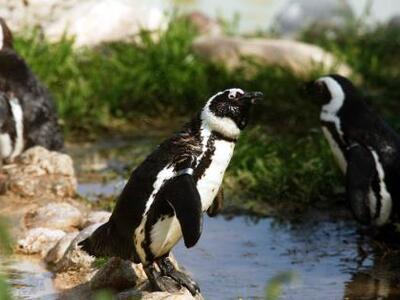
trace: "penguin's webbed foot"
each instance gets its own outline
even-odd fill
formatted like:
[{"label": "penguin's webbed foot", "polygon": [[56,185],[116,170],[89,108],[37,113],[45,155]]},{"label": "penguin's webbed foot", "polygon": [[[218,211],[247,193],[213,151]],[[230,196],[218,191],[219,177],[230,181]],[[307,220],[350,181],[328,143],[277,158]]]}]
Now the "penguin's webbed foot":
[{"label": "penguin's webbed foot", "polygon": [[150,283],[153,289],[159,291],[164,291],[172,293],[175,292],[179,291],[180,287],[180,285],[173,279],[167,276],[162,276],[161,273],[157,272],[155,269],[154,265],[150,265],[144,268],[144,269]]},{"label": "penguin's webbed foot", "polygon": [[196,282],[186,274],[182,272],[177,270],[173,264],[171,262],[168,257],[164,257],[156,261],[161,271],[164,276],[163,277],[167,276],[171,278],[176,281],[179,285],[187,288],[193,296],[194,296],[201,291],[200,290]]}]

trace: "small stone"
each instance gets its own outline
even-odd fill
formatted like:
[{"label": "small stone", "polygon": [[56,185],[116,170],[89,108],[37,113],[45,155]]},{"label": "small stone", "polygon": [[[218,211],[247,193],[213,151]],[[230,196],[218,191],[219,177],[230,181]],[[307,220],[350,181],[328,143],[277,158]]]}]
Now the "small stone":
[{"label": "small stone", "polygon": [[96,223],[104,223],[108,221],[111,215],[111,213],[106,211],[91,211],[93,212],[89,212],[86,219],[85,227]]},{"label": "small stone", "polygon": [[72,232],[67,234],[55,244],[55,246],[49,251],[48,252],[45,258],[45,262],[48,264],[54,264],[58,263],[61,258],[62,258],[74,239],[75,239],[79,232]]},{"label": "small stone", "polygon": [[40,254],[43,258],[47,254],[49,250],[53,248],[56,243],[67,234],[63,231],[55,229],[43,228],[35,228],[27,231],[25,238],[17,241],[17,247],[16,251],[20,253],[27,254]]},{"label": "small stone", "polygon": [[53,269],[57,272],[64,272],[74,270],[90,270],[95,259],[93,256],[91,256],[84,251],[80,249],[79,243],[91,235],[102,223],[97,223],[87,227],[80,232],[73,240],[63,256],[55,265]]},{"label": "small stone", "polygon": [[44,206],[29,212],[25,216],[24,221],[26,228],[42,227],[54,229],[58,229],[66,231],[72,231],[76,229],[81,227],[84,222],[84,217],[82,213],[75,207],[70,204],[64,202],[62,203],[50,203]]}]

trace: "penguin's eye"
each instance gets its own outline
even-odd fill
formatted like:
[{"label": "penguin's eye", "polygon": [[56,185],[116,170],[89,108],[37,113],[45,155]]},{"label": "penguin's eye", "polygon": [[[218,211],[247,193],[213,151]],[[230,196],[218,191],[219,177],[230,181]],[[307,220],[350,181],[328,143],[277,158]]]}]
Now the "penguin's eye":
[{"label": "penguin's eye", "polygon": [[235,95],[231,94],[229,94],[228,97],[231,101],[232,100],[235,98]]}]

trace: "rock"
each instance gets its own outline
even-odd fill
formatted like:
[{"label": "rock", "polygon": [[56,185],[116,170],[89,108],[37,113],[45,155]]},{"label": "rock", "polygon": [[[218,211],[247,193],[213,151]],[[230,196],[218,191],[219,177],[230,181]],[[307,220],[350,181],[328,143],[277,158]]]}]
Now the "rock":
[{"label": "rock", "polygon": [[243,65],[243,57],[250,57],[256,62],[263,65],[278,66],[290,69],[298,75],[305,75],[317,67],[322,67],[328,71],[335,68],[336,72],[344,76],[349,76],[352,72],[349,66],[343,63],[339,64],[333,55],[329,53],[317,46],[295,41],[287,40],[256,38],[228,37],[225,36],[215,37],[202,36],[193,42],[193,48],[196,53],[202,57],[218,63],[222,63],[232,70]]},{"label": "rock", "polygon": [[186,19],[191,23],[192,23],[198,32],[199,34],[204,35],[214,36],[218,36],[223,34],[223,30],[220,24],[215,20],[206,15],[200,11],[194,11],[184,16],[184,19]]},{"label": "rock", "polygon": [[112,289],[118,291],[133,287],[138,283],[138,278],[132,267],[132,263],[126,260],[114,257],[109,260],[93,277],[90,282],[90,287],[92,290],[101,289]]},{"label": "rock", "polygon": [[97,223],[104,223],[108,221],[111,215],[111,213],[106,211],[91,211],[93,212],[89,212],[86,219],[85,227]]},{"label": "rock", "polygon": [[151,4],[145,1],[133,0],[65,0],[61,1],[53,0],[28,0],[24,1],[6,0],[0,0],[0,15],[4,17],[14,30],[22,30],[25,28],[41,27],[45,36],[51,40],[59,40],[65,34],[71,37],[75,37],[75,42],[77,46],[91,46],[102,42],[109,41],[124,40],[137,34],[141,28],[148,30],[156,30],[165,26],[166,19],[162,8]]},{"label": "rock", "polygon": [[290,36],[292,37],[300,33],[311,25],[318,26],[341,28],[345,26],[348,19],[353,17],[353,12],[351,7],[346,0],[327,0],[323,1],[315,0],[290,0],[281,10],[278,14],[274,23],[276,25],[276,29],[282,36]]},{"label": "rock", "polygon": [[66,231],[71,231],[75,230],[83,225],[84,221],[84,217],[82,213],[75,207],[70,204],[63,202],[59,203],[50,203],[42,207],[40,207],[29,212],[25,216],[24,221],[26,228],[42,227],[54,229],[58,229]]},{"label": "rock", "polygon": [[40,146],[36,146],[27,150],[17,159],[15,163],[8,165],[4,165],[1,170],[4,180],[0,182],[0,190],[4,193],[12,193],[24,197],[41,197],[44,195],[52,195],[58,197],[69,197],[75,195],[77,186],[77,181],[74,172],[72,159],[68,155],[48,150]]},{"label": "rock", "polygon": [[40,228],[35,228],[27,231],[25,238],[17,241],[17,247],[16,251],[25,254],[40,254],[43,258],[51,248],[53,248],[56,243],[67,234],[63,231],[55,229],[43,228],[38,227]]},{"label": "rock", "polygon": [[400,28],[400,15],[396,15],[394,16],[389,20],[388,24],[388,28],[399,30]]},{"label": "rock", "polygon": [[62,258],[57,262],[53,268],[55,272],[78,271],[82,271],[82,272],[90,270],[95,259],[94,257],[81,250],[78,243],[90,236],[102,223],[97,223],[87,227],[80,232],[73,240],[64,254]]},{"label": "rock", "polygon": [[135,299],[148,300],[201,300],[204,298],[200,295],[192,296],[187,289],[183,289],[177,292],[172,293],[166,292],[141,292],[135,289],[132,289],[127,291],[122,292],[117,295],[116,299],[121,300],[131,300]]},{"label": "rock", "polygon": [[59,262],[61,258],[62,258],[74,239],[75,239],[79,232],[72,232],[67,234],[55,244],[55,246],[49,251],[48,252],[45,258],[45,262],[48,264],[52,264],[53,265]]}]

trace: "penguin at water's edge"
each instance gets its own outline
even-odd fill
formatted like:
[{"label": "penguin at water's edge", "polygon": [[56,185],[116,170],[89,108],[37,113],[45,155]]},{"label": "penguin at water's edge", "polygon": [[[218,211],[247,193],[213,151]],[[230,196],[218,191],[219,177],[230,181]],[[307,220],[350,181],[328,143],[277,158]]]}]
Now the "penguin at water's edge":
[{"label": "penguin at water's edge", "polygon": [[38,145],[42,146],[50,150],[60,150],[63,146],[63,138],[61,129],[58,123],[56,109],[54,103],[50,94],[31,71],[23,59],[17,53],[13,48],[13,39],[11,31],[4,20],[0,17],[0,160],[12,160],[24,150],[30,147]]},{"label": "penguin at water's edge", "polygon": [[[254,101],[262,97],[261,92],[245,92],[240,89],[229,89],[218,93],[209,99],[200,113],[177,134],[163,142],[146,160],[133,171],[117,202],[116,206],[109,221],[97,229],[92,236],[80,243],[84,251],[96,256],[117,256],[143,264],[147,275],[154,288],[161,290],[169,290],[164,276],[171,278],[179,284],[187,287],[193,295],[199,290],[197,284],[185,274],[176,270],[168,258],[170,251],[182,237],[187,248],[194,246],[200,237],[202,228],[202,213],[206,211],[213,216],[221,206],[221,193],[220,188],[224,173],[231,159],[236,141],[241,131],[248,123],[249,112]],[[156,271],[155,264],[157,264],[161,272]]]},{"label": "penguin at water's edge", "polygon": [[323,132],[340,167],[346,178],[346,196],[353,214],[358,221],[366,225],[382,226],[398,219],[400,195],[400,187],[398,183],[400,179],[400,136],[366,104],[361,94],[349,79],[338,75],[327,75],[307,85],[307,89],[310,94],[322,107],[320,119]]}]

